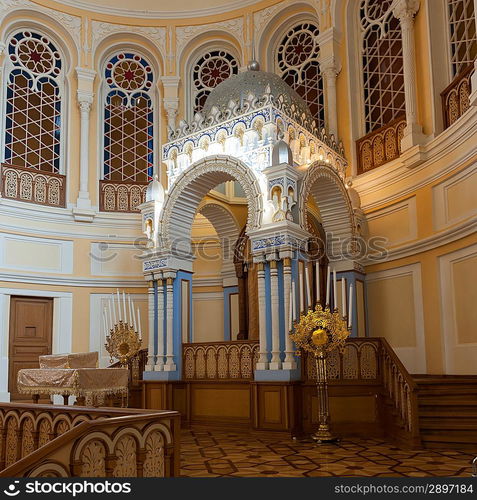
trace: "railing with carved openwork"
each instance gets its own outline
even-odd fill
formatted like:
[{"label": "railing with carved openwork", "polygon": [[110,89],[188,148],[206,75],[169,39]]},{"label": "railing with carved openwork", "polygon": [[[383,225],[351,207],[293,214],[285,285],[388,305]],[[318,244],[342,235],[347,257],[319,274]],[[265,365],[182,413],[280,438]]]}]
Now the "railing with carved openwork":
[{"label": "railing with carved openwork", "polygon": [[100,180],[99,185],[99,201],[100,211],[109,212],[118,212],[135,213],[140,211],[136,207],[145,201],[145,196],[148,183],[144,182],[127,183],[120,181]]},{"label": "railing with carved openwork", "polygon": [[382,370],[382,379],[384,387],[387,392],[389,397],[393,402],[399,418],[405,430],[410,436],[412,441],[416,444],[419,442],[419,422],[417,392],[417,386],[414,380],[389,344],[384,338],[380,338],[381,345],[380,358],[380,362]]},{"label": "railing with carved openwork", "polygon": [[[417,445],[419,441],[419,429],[417,395],[417,386],[413,379],[388,343],[384,338],[351,338],[347,340],[343,353],[334,350],[327,358],[327,377],[330,385],[355,384],[380,384],[384,389],[386,395],[394,406],[399,423],[410,440]],[[304,355],[302,366],[302,377],[304,381],[316,382],[316,364],[313,357]]]},{"label": "railing with carved openwork", "polygon": [[471,78],[474,68],[474,64],[468,66],[456,76],[450,84],[441,94],[444,123],[444,127],[447,128],[458,120],[470,107],[471,82]]},{"label": "railing with carved openwork", "polygon": [[364,136],[356,141],[358,165],[358,174],[369,171],[399,157],[401,153],[401,142],[406,124],[405,116],[400,116],[386,125]]},{"label": "railing with carved openwork", "polygon": [[176,412],[149,410],[122,410],[110,408],[96,409],[80,407],[61,407],[49,405],[8,404],[4,403],[0,405],[1,443],[0,477],[78,477],[164,477],[178,475],[180,415]]},{"label": "railing with carved openwork", "polygon": [[259,344],[255,341],[231,341],[229,342],[193,343],[183,344],[183,379],[187,381],[198,380],[253,380],[254,367],[258,359]]},{"label": "railing with carved openwork", "polygon": [[[360,338],[352,338],[347,341],[343,352],[341,353],[337,350],[331,352],[327,358],[327,376],[330,383],[334,381],[355,383],[370,382],[380,382],[381,378],[379,354],[380,348],[380,339]],[[303,379],[315,382],[317,376],[315,359],[311,356],[304,355],[302,365],[303,375]]]},{"label": "railing with carved openwork", "polygon": [[1,171],[0,180],[1,186],[1,196],[7,199],[15,200],[47,206],[60,207],[66,207],[66,176],[56,173],[46,172],[32,168],[16,166],[7,164],[1,164]]},{"label": "railing with carved openwork", "polygon": [[[141,385],[142,377],[147,361],[147,357],[148,349],[142,349],[128,361],[127,367],[129,371],[128,392],[128,407],[137,408],[141,407],[142,391],[142,387]],[[113,406],[121,406],[121,397],[117,397],[112,402]],[[123,366],[117,361],[109,366],[109,368],[115,368]]]}]

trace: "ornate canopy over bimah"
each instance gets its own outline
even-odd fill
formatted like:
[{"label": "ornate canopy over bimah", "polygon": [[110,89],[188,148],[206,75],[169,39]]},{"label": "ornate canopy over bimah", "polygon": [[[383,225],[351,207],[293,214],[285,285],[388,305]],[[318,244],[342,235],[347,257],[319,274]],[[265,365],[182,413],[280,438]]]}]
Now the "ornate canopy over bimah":
[{"label": "ornate canopy over bimah", "polygon": [[[359,202],[350,197],[344,181],[347,164],[342,147],[332,135],[317,129],[304,101],[276,75],[259,71],[258,63],[252,62],[248,70],[223,82],[212,91],[204,107],[205,114],[197,113],[191,124],[181,121],[178,130],[169,130],[169,142],[163,146],[163,160],[167,166],[169,187],[166,195],[157,178],[149,186],[146,203],[141,206],[144,231],[148,238],[148,248],[143,257],[143,271],[149,283],[150,332],[149,359],[145,379],[180,379],[182,339],[194,340],[192,309],[192,261],[191,228],[201,201],[211,189],[224,182],[233,180],[241,184],[248,206],[248,216],[245,231],[257,270],[258,322],[260,353],[255,369],[255,378],[265,380],[290,380],[296,376],[297,363],[288,334],[292,300],[299,312],[319,299],[316,269],[333,259],[337,271],[351,280],[359,267],[343,248],[352,248],[359,228]],[[325,256],[312,255],[308,248],[310,236],[319,236],[312,226],[327,234],[334,234]],[[310,212],[309,199],[313,208]]]}]

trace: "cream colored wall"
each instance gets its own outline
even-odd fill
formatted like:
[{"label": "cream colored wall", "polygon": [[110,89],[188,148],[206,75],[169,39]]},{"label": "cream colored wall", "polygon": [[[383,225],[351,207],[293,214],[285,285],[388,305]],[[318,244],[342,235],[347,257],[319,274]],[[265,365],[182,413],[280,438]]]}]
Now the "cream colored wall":
[{"label": "cream colored wall", "polygon": [[[189,55],[199,46],[222,41],[235,45],[244,62],[250,58],[252,37],[263,50],[259,55],[264,62],[274,33],[291,17],[300,14],[318,16],[321,32],[329,28],[331,14],[341,29],[338,46],[341,69],[337,79],[338,129],[348,158],[352,160],[356,137],[351,136],[351,118],[355,111],[354,76],[350,76],[346,35],[346,2],[332,2],[339,10],[330,14],[328,3],[308,0],[298,3],[269,0],[243,4],[243,8],[201,17],[129,17],[85,10],[73,2],[63,5],[52,0],[23,1],[20,10],[0,8],[0,27],[3,33],[32,19],[56,33],[69,57],[67,141],[68,209],[50,210],[26,204],[0,201],[0,229],[4,251],[0,258],[0,286],[71,292],[73,297],[73,350],[84,350],[89,347],[90,299],[95,293],[108,293],[119,287],[134,293],[147,293],[139,266],[132,259],[134,241],[141,235],[139,215],[97,214],[92,224],[74,221],[71,211],[77,197],[79,181],[79,113],[76,101],[76,66],[98,70],[103,54],[111,48],[138,45],[153,58],[159,76],[180,76],[178,94],[181,104],[179,117],[183,111],[186,61]],[[423,338],[426,365],[429,373],[442,373],[446,368],[446,334],[441,267],[446,258],[475,244],[476,186],[475,122],[477,113],[473,108],[456,125],[442,133],[434,128],[434,116],[442,110],[433,107],[431,71],[429,64],[428,18],[423,7],[430,9],[432,0],[421,0],[421,8],[416,17],[415,28],[419,121],[428,137],[422,162],[409,169],[403,161],[393,162],[352,180],[368,218],[370,235],[387,237],[389,255],[386,262],[366,262],[365,269],[370,276],[385,272],[390,276],[401,267],[418,265],[420,270]],[[400,337],[394,324],[398,310],[410,308],[409,298],[395,310],[391,306],[409,287],[409,278],[395,278],[369,284],[368,293],[373,302],[368,312],[368,327],[372,335],[384,335],[397,345],[413,333],[411,317],[405,331]],[[456,299],[456,328],[460,339],[469,340],[466,336],[467,326],[475,323],[474,310],[469,306],[468,275],[475,272],[475,258],[453,264],[454,274],[447,291]],[[94,84],[95,97],[90,116],[89,193],[94,207],[98,202],[99,155],[101,125],[99,121],[100,74]],[[92,262],[90,254],[103,242],[113,242],[117,258],[103,263]],[[217,323],[211,331],[219,331],[220,300],[214,299],[196,317],[213,318]],[[197,259],[194,265],[198,276],[221,276],[219,267]],[[230,204],[230,208],[242,227],[246,220],[246,206]],[[159,104],[160,141],[166,141],[165,111]],[[208,333],[199,318],[199,338],[215,337],[216,333]],[[221,289],[206,286],[195,289],[194,293],[217,293]],[[158,77],[157,93],[160,100],[165,91]],[[166,175],[162,169],[160,178],[166,184]],[[202,236],[206,233],[195,232],[194,237]],[[350,160],[350,175],[354,167]],[[379,299],[380,307],[373,303]]]}]

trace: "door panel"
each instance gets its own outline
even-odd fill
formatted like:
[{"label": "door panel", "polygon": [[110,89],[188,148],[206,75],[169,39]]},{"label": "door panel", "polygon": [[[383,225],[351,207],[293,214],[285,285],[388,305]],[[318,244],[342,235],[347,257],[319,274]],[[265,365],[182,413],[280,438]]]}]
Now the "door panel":
[{"label": "door panel", "polygon": [[38,356],[52,353],[52,333],[53,299],[49,298],[25,297],[18,297],[12,296],[10,309],[9,376],[9,389],[12,400],[30,399],[30,395],[22,395],[17,392],[16,380],[18,371],[24,368],[39,368]]}]

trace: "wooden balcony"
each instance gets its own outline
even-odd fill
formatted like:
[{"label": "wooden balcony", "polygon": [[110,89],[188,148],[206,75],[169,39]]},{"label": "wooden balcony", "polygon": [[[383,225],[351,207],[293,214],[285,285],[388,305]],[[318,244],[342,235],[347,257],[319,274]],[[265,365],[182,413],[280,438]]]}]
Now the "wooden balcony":
[{"label": "wooden balcony", "polygon": [[66,176],[60,174],[49,172],[45,172],[37,169],[12,165],[3,163],[1,167],[0,183],[1,195],[3,198],[54,207],[66,207]]},{"label": "wooden balcony", "polygon": [[406,124],[405,116],[402,115],[386,125],[368,134],[356,141],[358,164],[358,175],[371,170],[399,157],[401,153],[401,142]]},{"label": "wooden balcony", "polygon": [[100,180],[99,187],[99,201],[100,211],[107,212],[139,213],[137,206],[144,202],[148,182],[141,182],[129,183],[120,181]]},{"label": "wooden balcony", "polygon": [[451,83],[441,94],[443,113],[444,127],[447,128],[458,120],[470,107],[471,81],[471,77],[474,71],[474,64],[467,66],[459,75],[457,75]]},{"label": "wooden balcony", "polygon": [[167,477],[179,475],[180,416],[178,412],[105,408],[98,409],[75,406],[71,407],[16,403],[0,403],[0,477]]}]

